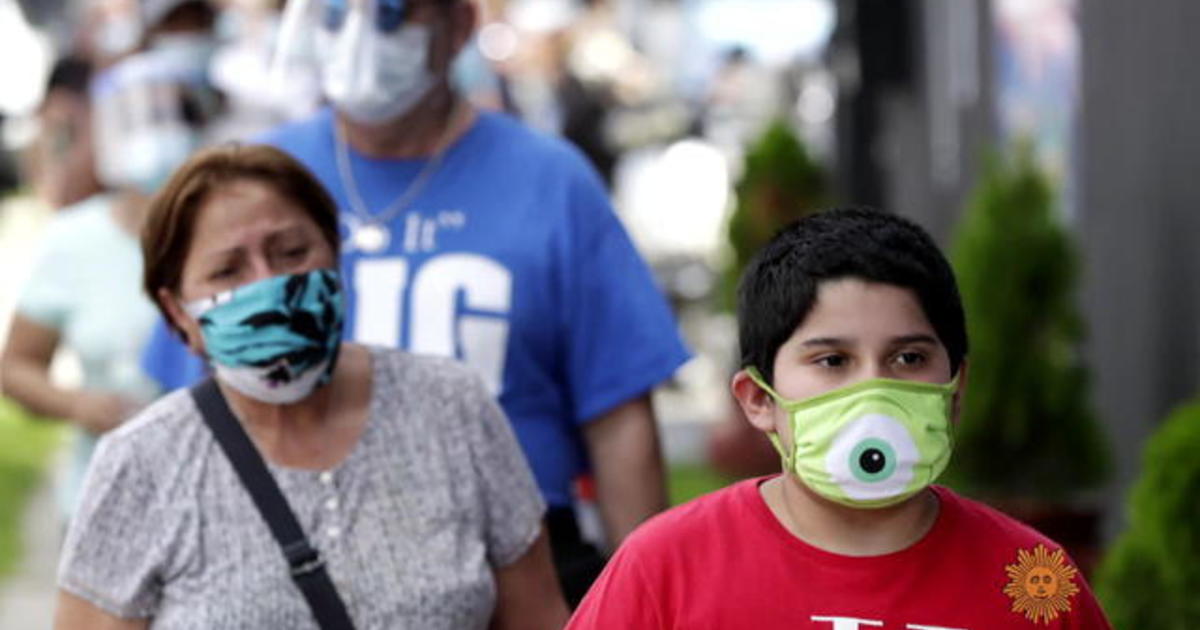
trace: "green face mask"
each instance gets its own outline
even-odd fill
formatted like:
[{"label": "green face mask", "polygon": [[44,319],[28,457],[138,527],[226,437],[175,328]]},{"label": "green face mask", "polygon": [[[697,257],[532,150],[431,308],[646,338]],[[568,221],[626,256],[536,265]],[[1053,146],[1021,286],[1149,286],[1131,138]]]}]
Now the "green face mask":
[{"label": "green face mask", "polygon": [[793,443],[791,453],[787,453],[777,433],[767,434],[782,457],[784,469],[794,474],[812,490],[831,501],[854,508],[878,508],[898,504],[931,484],[945,469],[951,455],[950,417],[951,399],[957,387],[957,378],[946,384],[887,379],[872,379],[803,400],[789,400],[782,397],[769,386],[754,367],[749,367],[746,373],[788,413]]}]

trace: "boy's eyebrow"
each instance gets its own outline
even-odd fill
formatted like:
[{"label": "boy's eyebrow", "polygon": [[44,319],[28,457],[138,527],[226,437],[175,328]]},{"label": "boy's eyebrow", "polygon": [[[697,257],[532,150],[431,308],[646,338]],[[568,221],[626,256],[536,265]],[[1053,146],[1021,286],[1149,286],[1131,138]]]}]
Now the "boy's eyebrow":
[{"label": "boy's eyebrow", "polygon": [[[839,337],[816,337],[802,341],[800,346],[807,347],[817,347],[844,346],[851,343],[850,339]],[[896,345],[905,344],[923,343],[938,344],[937,338],[928,334],[922,333],[914,333],[916,334],[903,335],[892,338],[891,343]]]},{"label": "boy's eyebrow", "polygon": [[847,344],[848,340],[844,338],[832,337],[818,337],[805,340],[801,344],[802,346],[807,347],[843,346]]},{"label": "boy's eyebrow", "polygon": [[922,333],[906,335],[893,338],[892,342],[896,344],[901,344],[924,343],[935,344],[939,343],[937,337]]}]

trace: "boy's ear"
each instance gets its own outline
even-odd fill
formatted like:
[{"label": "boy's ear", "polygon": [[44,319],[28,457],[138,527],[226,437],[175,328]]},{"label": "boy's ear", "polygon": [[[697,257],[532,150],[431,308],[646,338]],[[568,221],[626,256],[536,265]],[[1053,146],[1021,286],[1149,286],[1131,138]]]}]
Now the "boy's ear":
[{"label": "boy's ear", "polygon": [[964,358],[959,366],[958,375],[958,381],[957,390],[953,396],[951,407],[951,421],[952,425],[957,425],[961,417],[965,395],[968,383],[969,369],[969,362]]},{"label": "boy's ear", "polygon": [[731,391],[749,422],[753,426],[760,431],[767,432],[772,432],[776,430],[774,417],[775,403],[768,393],[755,383],[743,368],[734,374],[731,381]]}]

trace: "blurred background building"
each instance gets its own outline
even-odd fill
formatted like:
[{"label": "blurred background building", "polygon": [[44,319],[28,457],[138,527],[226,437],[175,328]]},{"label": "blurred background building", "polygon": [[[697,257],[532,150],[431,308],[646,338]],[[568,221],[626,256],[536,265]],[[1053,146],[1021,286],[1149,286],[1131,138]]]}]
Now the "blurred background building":
[{"label": "blurred background building", "polygon": [[[1067,313],[1069,348],[1040,342],[1038,329],[1008,341],[1022,350],[1002,369],[1019,371],[1039,354],[1061,354],[1085,376],[1069,386],[1095,421],[1105,454],[1087,461],[1109,461],[1090,487],[1069,488],[1054,500],[1093,513],[1094,540],[1075,548],[1089,566],[1130,522],[1125,497],[1142,470],[1141,448],[1170,410],[1196,395],[1200,357],[1200,188],[1193,173],[1200,158],[1200,75],[1187,69],[1199,48],[1200,4],[1186,0],[1136,4],[1105,0],[485,0],[476,42],[459,60],[458,79],[479,105],[504,110],[578,143],[608,181],[621,216],[673,301],[696,357],[658,399],[677,500],[733,474],[748,474],[773,457],[760,440],[743,443],[725,386],[736,365],[736,333],[727,298],[731,279],[754,233],[818,206],[837,203],[870,204],[913,218],[960,260],[965,217],[992,198],[983,188],[990,163],[1008,162],[1024,150],[1049,188],[1049,214],[1071,245],[1061,263],[1078,272],[1076,290],[1064,297],[1079,317]],[[57,198],[45,182],[47,133],[39,113],[47,73],[57,56],[86,50],[97,59],[120,48],[120,17],[133,0],[0,0],[0,115],[3,119],[0,183],[7,195],[0,211],[0,331],[41,225]],[[228,112],[214,139],[244,137],[318,106],[315,85],[291,84],[282,95],[265,80],[279,3],[263,0],[224,0],[211,79],[225,94]],[[1051,440],[1058,417],[1037,417],[1021,441]],[[1019,261],[1029,245],[1012,234],[992,235]],[[1069,525],[1042,524],[1071,538]],[[0,598],[0,621],[13,618]],[[1028,397],[1020,387],[1001,395]]]}]

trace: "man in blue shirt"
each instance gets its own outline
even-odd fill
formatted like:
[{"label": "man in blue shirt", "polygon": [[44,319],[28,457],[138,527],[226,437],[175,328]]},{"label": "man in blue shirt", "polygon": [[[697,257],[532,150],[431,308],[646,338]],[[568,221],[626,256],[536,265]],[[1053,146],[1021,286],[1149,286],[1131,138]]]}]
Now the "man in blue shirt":
[{"label": "man in blue shirt", "polygon": [[[665,507],[664,472],[649,393],[687,359],[672,314],[612,209],[602,183],[580,153],[560,139],[540,135],[504,115],[474,111],[450,86],[450,63],[469,39],[476,22],[476,8],[466,0],[291,1],[283,22],[297,30],[281,34],[281,42],[315,40],[321,55],[323,89],[333,106],[311,118],[270,132],[264,140],[294,155],[312,170],[340,205],[344,235],[342,266],[347,289],[347,334],[354,340],[456,357],[476,369],[507,411],[547,503],[551,540],[568,600],[578,601],[600,566],[580,539],[572,513],[574,480],[589,472],[596,481],[598,506],[612,549],[641,521]],[[200,371],[181,369],[159,343],[148,355],[149,368],[169,385],[183,385]]]}]

